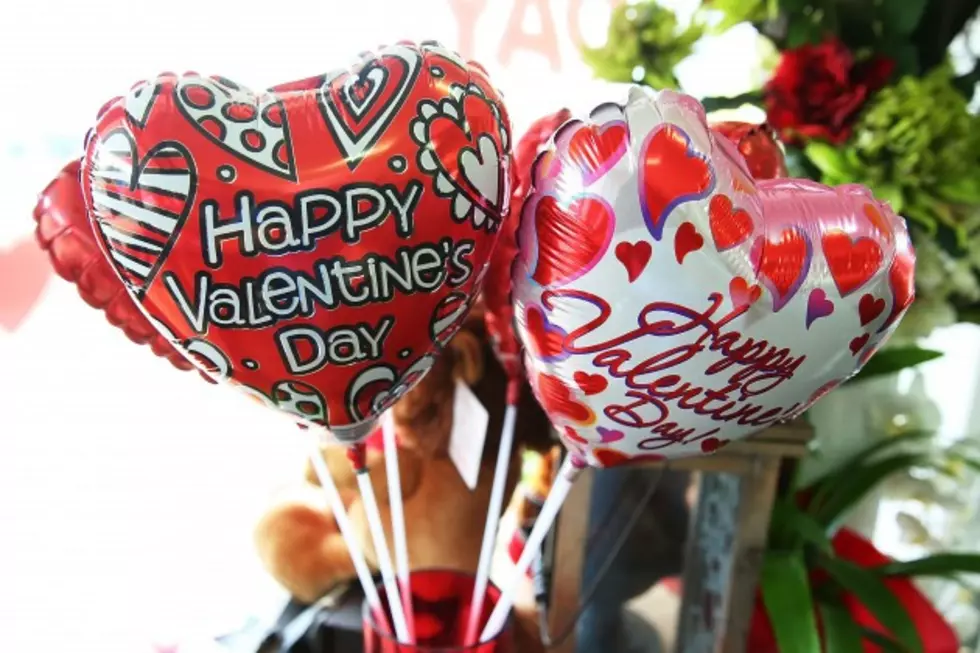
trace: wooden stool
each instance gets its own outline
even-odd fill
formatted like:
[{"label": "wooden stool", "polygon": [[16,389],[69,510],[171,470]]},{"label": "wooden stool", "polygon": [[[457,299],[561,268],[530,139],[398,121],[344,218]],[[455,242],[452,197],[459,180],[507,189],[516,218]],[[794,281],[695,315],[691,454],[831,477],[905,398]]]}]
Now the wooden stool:
[{"label": "wooden stool", "polygon": [[[670,469],[699,471],[700,481],[697,502],[688,539],[683,578],[683,592],[675,651],[679,653],[743,653],[755,601],[757,585],[765,550],[772,507],[776,496],[779,474],[784,461],[798,459],[806,453],[812,430],[805,422],[799,420],[790,424],[772,427],[748,439],[732,443],[714,455],[670,462]],[[558,519],[550,618],[552,631],[560,627],[578,610],[593,476],[592,470],[585,470],[574,485]],[[552,650],[562,653],[575,653],[575,638],[574,634]],[[662,467],[664,463],[643,463],[650,467]]]}]

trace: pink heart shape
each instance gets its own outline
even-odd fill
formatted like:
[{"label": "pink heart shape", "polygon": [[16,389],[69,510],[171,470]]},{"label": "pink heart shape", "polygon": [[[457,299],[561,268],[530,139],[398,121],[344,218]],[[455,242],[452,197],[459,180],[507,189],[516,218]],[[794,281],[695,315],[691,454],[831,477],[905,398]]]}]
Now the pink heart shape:
[{"label": "pink heart shape", "polygon": [[613,443],[622,440],[625,436],[621,430],[610,429],[600,426],[595,430],[600,437],[603,444]]},{"label": "pink heart shape", "polygon": [[808,299],[806,319],[806,328],[809,329],[813,322],[821,318],[826,317],[832,314],[834,310],[834,304],[828,299],[825,291],[821,287],[811,291]]}]

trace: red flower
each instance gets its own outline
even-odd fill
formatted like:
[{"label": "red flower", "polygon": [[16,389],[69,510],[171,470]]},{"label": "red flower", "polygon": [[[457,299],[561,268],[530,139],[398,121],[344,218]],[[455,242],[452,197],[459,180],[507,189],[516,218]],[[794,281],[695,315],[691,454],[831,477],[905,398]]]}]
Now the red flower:
[{"label": "red flower", "polygon": [[853,121],[871,94],[884,86],[894,69],[894,61],[878,56],[861,62],[855,62],[851,53],[839,40],[830,39],[818,45],[805,45],[795,49],[784,51],[774,75],[765,88],[765,101],[769,124],[777,130],[784,141],[797,144],[804,140],[819,138],[838,144],[849,138]]}]

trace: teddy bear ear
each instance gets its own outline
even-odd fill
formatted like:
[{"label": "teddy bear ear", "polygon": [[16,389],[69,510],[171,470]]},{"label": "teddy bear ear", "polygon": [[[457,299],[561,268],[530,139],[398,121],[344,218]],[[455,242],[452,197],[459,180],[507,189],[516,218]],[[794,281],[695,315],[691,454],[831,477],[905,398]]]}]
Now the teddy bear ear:
[{"label": "teddy bear ear", "polygon": [[448,344],[452,351],[453,365],[453,378],[464,381],[468,386],[473,386],[483,379],[484,371],[484,363],[483,344],[480,338],[470,331],[463,329],[458,332]]}]

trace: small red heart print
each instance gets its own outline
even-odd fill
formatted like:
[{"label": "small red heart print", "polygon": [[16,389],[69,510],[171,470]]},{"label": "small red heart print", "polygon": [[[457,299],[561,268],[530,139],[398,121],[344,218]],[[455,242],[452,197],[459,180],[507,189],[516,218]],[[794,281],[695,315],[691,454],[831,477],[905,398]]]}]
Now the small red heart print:
[{"label": "small red heart print", "polygon": [[714,453],[728,444],[729,444],[729,440],[725,439],[721,439],[714,437],[709,437],[701,440],[700,446],[703,453],[707,454]]},{"label": "small red heart print", "polygon": [[640,163],[640,181],[641,207],[649,230],[654,239],[659,241],[663,233],[663,227],[670,213],[680,204],[705,197],[715,185],[714,174],[706,159],[694,149],[690,138],[678,125],[668,124],[649,135],[641,148]]},{"label": "small red heart print", "polygon": [[915,296],[914,281],[914,270],[915,262],[914,255],[904,254],[895,258],[889,271],[889,283],[893,296],[892,308],[887,319],[877,331],[881,333],[888,328],[904,313],[914,300]]},{"label": "small red heart print", "polygon": [[863,286],[879,271],[883,260],[883,254],[879,244],[870,238],[862,238],[852,241],[850,235],[842,231],[833,231],[823,236],[822,245],[831,275],[842,296],[846,296]]},{"label": "small red heart print", "polygon": [[735,209],[731,200],[728,196],[720,194],[713,197],[709,205],[709,226],[716,248],[720,251],[725,251],[745,241],[753,231],[753,223],[751,217],[744,209]]},{"label": "small red heart print", "polygon": [[582,437],[576,430],[569,426],[565,426],[563,430],[566,437],[574,442],[587,445],[590,444],[589,441]]},{"label": "small red heart print", "polygon": [[602,448],[595,448],[592,453],[602,468],[607,468],[619,466],[625,464],[632,464],[646,462],[660,462],[666,460],[666,456],[659,454],[641,454],[634,456],[630,456],[618,450]]},{"label": "small red heart print", "polygon": [[762,290],[760,286],[756,284],[750,286],[744,278],[740,277],[735,277],[730,283],[729,290],[732,301],[736,309],[747,307],[756,302],[761,296]]},{"label": "small red heart print", "polygon": [[870,294],[864,294],[859,303],[859,310],[860,322],[862,327],[867,325],[884,312],[886,303],[884,299],[880,298],[876,298]]},{"label": "small red heart print", "polygon": [[563,166],[572,165],[582,177],[581,183],[586,187],[599,179],[619,161],[628,149],[629,140],[626,125],[620,122],[603,125],[585,125],[575,132],[568,145]]},{"label": "small red heart print", "polygon": [[558,417],[563,417],[583,425],[589,425],[595,421],[595,415],[590,408],[573,397],[571,390],[557,377],[543,373],[538,376],[537,387],[541,404],[553,421]]},{"label": "small red heart print", "polygon": [[704,244],[704,239],[698,232],[695,226],[689,222],[684,222],[677,230],[675,237],[675,255],[678,263],[682,264],[687,255],[702,248]]},{"label": "small red heart print", "polygon": [[775,311],[781,309],[796,293],[808,273],[811,259],[811,249],[808,237],[798,228],[789,228],[782,230],[775,239],[764,236],[758,238],[752,246],[751,258],[755,263],[757,273],[761,281],[770,289],[774,297],[773,306]]},{"label": "small red heart print", "polygon": [[547,196],[541,198],[535,209],[535,224],[538,249],[536,266],[531,278],[543,286],[561,286],[581,276],[593,268],[607,250],[611,239],[614,219],[611,207],[601,198],[592,196],[580,197],[565,208],[555,197]]},{"label": "small red heart print", "polygon": [[592,395],[597,394],[605,390],[608,385],[606,378],[599,374],[591,374],[580,370],[574,373],[573,378],[580,389],[587,395]]},{"label": "small red heart print", "polygon": [[618,243],[615,249],[615,254],[617,258],[623,265],[627,272],[628,278],[630,283],[634,282],[642,273],[649,262],[652,254],[652,248],[649,242],[643,241],[639,241],[635,243],[627,242]]},{"label": "small red heart print", "polygon": [[854,338],[850,343],[850,350],[852,353],[852,355],[857,355],[860,350],[866,345],[871,335],[866,333],[862,335]]},{"label": "small red heart print", "polygon": [[531,348],[531,353],[540,359],[547,360],[556,360],[565,357],[563,345],[564,340],[567,335],[562,329],[549,323],[540,309],[535,306],[528,306],[526,313],[526,322]]}]

